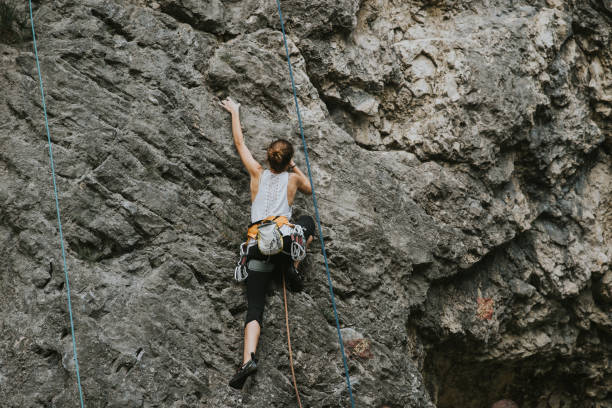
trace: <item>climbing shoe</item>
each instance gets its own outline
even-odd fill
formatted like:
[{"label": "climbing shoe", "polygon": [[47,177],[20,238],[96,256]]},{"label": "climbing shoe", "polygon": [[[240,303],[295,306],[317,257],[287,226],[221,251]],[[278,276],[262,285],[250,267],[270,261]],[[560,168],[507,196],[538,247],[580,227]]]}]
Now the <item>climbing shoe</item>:
[{"label": "climbing shoe", "polygon": [[290,291],[294,292],[298,292],[304,289],[304,274],[297,269],[295,267],[293,263],[291,263],[286,274],[287,282],[287,286]]},{"label": "climbing shoe", "polygon": [[249,376],[253,374],[257,371],[257,366],[255,357],[255,353],[251,353],[251,359],[239,369],[237,373],[233,376],[229,383],[230,387],[237,389],[241,389]]}]

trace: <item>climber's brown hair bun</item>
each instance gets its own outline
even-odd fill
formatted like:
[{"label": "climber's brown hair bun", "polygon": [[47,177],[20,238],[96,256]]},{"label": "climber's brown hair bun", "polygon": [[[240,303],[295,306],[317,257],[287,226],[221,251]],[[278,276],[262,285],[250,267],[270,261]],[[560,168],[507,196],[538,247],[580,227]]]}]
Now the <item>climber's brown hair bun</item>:
[{"label": "climber's brown hair bun", "polygon": [[283,172],[292,159],[294,154],[294,150],[291,143],[284,139],[278,139],[270,144],[267,149],[267,156],[268,162],[272,170],[276,172]]}]

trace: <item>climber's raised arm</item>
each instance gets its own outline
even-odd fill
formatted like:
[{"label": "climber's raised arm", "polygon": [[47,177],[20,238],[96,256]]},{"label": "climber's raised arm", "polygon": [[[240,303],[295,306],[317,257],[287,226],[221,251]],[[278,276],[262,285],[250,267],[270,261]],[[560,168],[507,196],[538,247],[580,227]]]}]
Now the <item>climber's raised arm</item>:
[{"label": "climber's raised arm", "polygon": [[254,158],[245,144],[240,122],[239,113],[240,104],[228,97],[219,104],[230,113],[231,112],[233,140],[241,160],[251,177],[258,177],[263,168]]}]

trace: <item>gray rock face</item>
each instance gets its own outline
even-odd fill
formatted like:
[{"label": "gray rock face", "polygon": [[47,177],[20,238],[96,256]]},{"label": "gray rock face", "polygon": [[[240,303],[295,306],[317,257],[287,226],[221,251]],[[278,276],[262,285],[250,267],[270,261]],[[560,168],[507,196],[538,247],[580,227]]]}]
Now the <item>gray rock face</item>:
[{"label": "gray rock face", "polygon": [[[345,0],[334,2],[289,0],[283,4],[293,67],[356,403],[360,407],[487,407],[506,398],[524,407],[612,407],[612,120],[611,7],[608,1],[401,1]],[[242,104],[241,117],[247,143],[260,163],[265,160],[263,147],[279,136],[295,142],[298,166],[305,168],[275,2],[173,0],[139,1],[101,0],[36,2],[35,19],[55,159],[85,405],[89,407],[258,407],[295,406],[285,337],[282,291],[270,290],[259,349],[260,370],[240,393],[226,385],[240,361],[246,289],[232,280],[233,266],[249,220],[248,177],[233,147],[228,114],[218,106],[218,98],[230,95]],[[0,45],[0,241],[0,399],[3,407],[67,407],[79,405],[63,271],[43,117],[32,43]],[[297,380],[305,407],[348,407],[342,364],[319,243],[315,241],[308,256],[306,290],[288,297]],[[294,213],[314,213],[309,197],[297,198]]]}]

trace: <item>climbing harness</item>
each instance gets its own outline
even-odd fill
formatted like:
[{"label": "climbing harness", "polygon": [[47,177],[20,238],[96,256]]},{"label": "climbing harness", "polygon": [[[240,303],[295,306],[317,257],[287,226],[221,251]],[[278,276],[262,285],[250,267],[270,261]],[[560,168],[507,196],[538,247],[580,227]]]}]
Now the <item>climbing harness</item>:
[{"label": "climbing harness", "polygon": [[74,326],[73,318],[69,280],[67,268],[65,251],[60,212],[58,194],[58,190],[56,180],[51,140],[48,120],[43,85],[37,48],[35,29],[33,17],[32,6],[31,0],[29,0],[29,11],[33,37],[33,45],[35,56],[42,102],[49,152],[50,164],[51,168],[57,218],[59,230],[59,235],[63,264],[67,294],[67,299],[70,321],[73,350],[73,355],[77,380],[81,408],[84,408],[83,396],[80,378]]},{"label": "climbing harness", "polygon": [[270,273],[274,271],[275,267],[273,263],[266,261],[253,259],[248,261],[248,269],[257,272]]},{"label": "climbing harness", "polygon": [[285,311],[285,315],[287,338],[289,355],[292,378],[297,400],[299,408],[302,408],[301,402],[296,380],[293,361],[290,334],[288,315],[287,299],[286,292],[285,274],[284,271],[282,275],[283,287],[284,307]]},{"label": "climbing harness", "polygon": [[260,226],[267,222],[273,221],[279,228],[284,225],[294,226],[289,221],[287,217],[283,216],[270,216],[263,219],[250,224],[248,228],[247,235],[248,239],[252,239],[257,240],[257,234]]},{"label": "climbing harness", "polygon": [[302,139],[306,165],[308,170],[308,174],[312,190],[312,196],[318,228],[320,244],[326,270],[331,300],[333,308],[339,343],[343,361],[348,392],[352,408],[355,407],[348,368],[348,364],[346,359],[335,300],[329,267],[325,249],[323,237],[315,191],[309,160],[308,152],[304,134],[300,111],[297,98],[297,94],[292,69],[282,14],[280,0],[276,0],[277,4],[283,39],[288,65],[289,73],[294,99],[301,137]]},{"label": "climbing harness", "polygon": [[295,224],[291,224],[285,216],[271,216],[251,224],[248,229],[248,240],[240,245],[239,250],[240,255],[234,270],[234,279],[238,282],[244,281],[248,276],[248,270],[256,270],[250,267],[250,261],[247,261],[247,257],[249,248],[257,244],[262,254],[267,255],[274,255],[261,249],[265,244],[261,244],[261,238],[260,231],[264,226],[268,225],[273,228],[275,222],[276,227],[275,231],[283,225],[289,225],[292,229],[290,234],[291,244],[289,253],[283,251],[283,241],[281,233],[280,242],[281,250],[275,253],[283,252],[289,255],[293,261],[300,261],[304,259],[306,254],[304,232],[302,226]]}]

